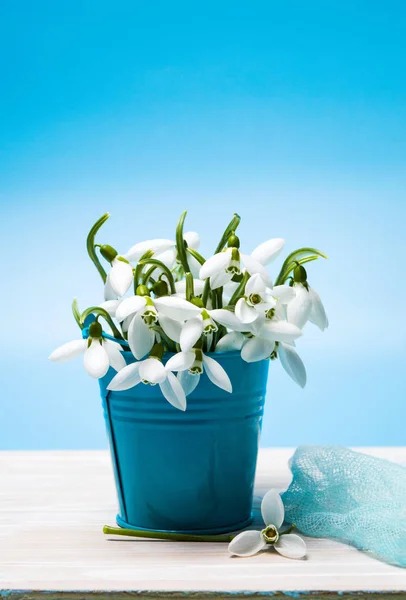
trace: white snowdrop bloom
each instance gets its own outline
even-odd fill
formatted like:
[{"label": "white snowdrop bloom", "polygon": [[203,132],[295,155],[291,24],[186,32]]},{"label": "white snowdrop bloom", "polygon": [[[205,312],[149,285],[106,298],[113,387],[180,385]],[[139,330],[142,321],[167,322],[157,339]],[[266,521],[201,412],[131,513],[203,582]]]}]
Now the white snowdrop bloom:
[{"label": "white snowdrop bloom", "polygon": [[261,504],[261,513],[266,527],[261,531],[257,531],[251,530],[240,533],[231,541],[228,547],[229,552],[233,555],[244,557],[251,556],[255,554],[269,546],[273,547],[278,553],[288,558],[297,559],[303,558],[307,552],[306,544],[302,538],[296,534],[280,532],[280,528],[283,524],[285,511],[282,500],[279,493],[275,489],[271,489],[265,495]]},{"label": "white snowdrop bloom", "polygon": [[61,346],[51,353],[49,359],[55,362],[64,362],[84,353],[84,365],[86,370],[89,375],[95,378],[102,378],[108,371],[110,366],[117,371],[125,367],[126,363],[124,358],[121,353],[122,351],[119,344],[103,338],[101,325],[97,322],[93,322],[89,328],[90,338],[71,341]]},{"label": "white snowdrop bloom", "polygon": [[215,352],[240,351],[245,343],[248,339],[244,334],[236,331],[228,333],[219,340],[216,345]]},{"label": "white snowdrop bloom", "polygon": [[123,296],[129,289],[133,281],[133,270],[128,260],[123,256],[118,254],[118,253],[111,245],[102,245],[100,248],[100,252],[105,259],[110,263],[111,267],[106,280],[105,289],[105,300],[113,300]]},{"label": "white snowdrop bloom", "polygon": [[292,344],[298,338],[302,335],[302,331],[293,324],[283,320],[263,318],[259,317],[254,323],[250,324],[251,330],[255,335],[246,341],[242,347],[241,356],[246,362],[254,362],[268,358],[274,350],[276,342],[283,342],[288,344]]},{"label": "white snowdrop bloom", "polygon": [[116,311],[121,302],[120,300],[116,299],[110,299],[112,300],[107,300],[100,304],[99,303],[99,307],[104,309],[113,319],[116,315]]},{"label": "white snowdrop bloom", "polygon": [[308,320],[313,323],[323,332],[328,326],[328,319],[322,302],[317,292],[306,283],[294,283],[293,288],[295,291],[295,298],[289,303],[287,311],[287,319],[302,329]]},{"label": "white snowdrop bloom", "polygon": [[153,299],[149,296],[141,296],[135,295],[123,300],[116,311],[116,317],[119,322],[127,320],[128,332],[128,341],[131,351],[137,359],[142,359],[151,349],[155,342],[156,332],[150,327],[159,324],[171,340],[179,342],[183,322],[198,315],[201,309],[189,302],[175,295],[158,297]]},{"label": "white snowdrop bloom", "polygon": [[[159,260],[163,263],[170,269],[174,267],[177,261],[177,256],[176,241],[165,239],[154,239],[141,242],[135,245],[124,255],[127,260],[132,262],[137,261],[148,251],[152,251],[155,259]],[[188,247],[197,250],[200,244],[200,240],[199,235],[195,232],[185,232],[183,235]],[[198,276],[200,265],[196,259],[192,256],[188,254],[188,264],[194,276]]]},{"label": "white snowdrop bloom", "polygon": [[251,323],[256,320],[261,313],[266,313],[275,307],[278,301],[283,304],[289,303],[295,297],[295,292],[291,287],[283,285],[271,288],[267,287],[262,277],[258,274],[254,274],[248,280],[245,287],[245,296],[239,299],[235,307],[235,313],[241,322],[246,323]]},{"label": "white snowdrop bloom", "polygon": [[302,360],[292,346],[282,342],[278,344],[277,350],[277,354],[282,366],[287,373],[300,387],[304,388],[307,380],[306,370]]},{"label": "white snowdrop bloom", "polygon": [[262,265],[266,265],[270,263],[278,257],[282,250],[285,244],[285,240],[281,238],[274,238],[264,242],[259,245],[252,251],[251,255],[255,260],[259,261]]},{"label": "white snowdrop bloom", "polygon": [[257,260],[250,255],[240,253],[239,249],[235,247],[228,247],[223,251],[211,257],[201,266],[199,275],[200,279],[205,279],[210,278],[210,285],[213,290],[226,285],[230,282],[235,275],[240,275],[244,266],[250,275],[258,273],[268,285],[273,286],[269,276],[264,266]]},{"label": "white snowdrop bloom", "polygon": [[218,387],[228,392],[232,393],[232,384],[226,372],[223,368],[217,361],[203,353],[201,349],[194,348],[186,352],[181,352],[176,355],[176,360],[171,363],[168,361],[174,371],[178,371],[178,378],[187,396],[195,389],[199,382],[201,374],[205,372],[212,383]]},{"label": "white snowdrop bloom", "polygon": [[215,322],[210,315],[211,311],[202,308],[200,314],[188,320],[183,324],[179,342],[182,350],[185,351],[191,350],[198,340],[202,335],[209,336],[216,332],[218,328]]},{"label": "white snowdrop bloom", "polygon": [[186,395],[180,383],[172,371],[169,362],[164,366],[161,360],[163,349],[156,350],[156,345],[152,350],[150,355],[147,359],[127,365],[117,373],[106,389],[113,391],[122,391],[127,390],[141,383],[159,386],[163,395],[170,404],[176,408],[185,411],[186,409]]}]

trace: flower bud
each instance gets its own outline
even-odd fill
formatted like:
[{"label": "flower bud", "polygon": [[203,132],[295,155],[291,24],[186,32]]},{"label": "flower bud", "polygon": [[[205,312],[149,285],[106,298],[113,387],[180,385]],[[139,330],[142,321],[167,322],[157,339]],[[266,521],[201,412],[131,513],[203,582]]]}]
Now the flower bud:
[{"label": "flower bud", "polygon": [[234,232],[229,236],[228,241],[228,247],[240,248],[240,241],[238,237],[239,236],[236,236]]},{"label": "flower bud", "polygon": [[136,290],[136,295],[143,296],[150,296],[150,292],[147,286],[143,284],[142,284],[138,286]]},{"label": "flower bud", "polygon": [[191,303],[200,308],[204,308],[204,306],[203,302],[201,298],[194,296],[190,301]]},{"label": "flower bud", "polygon": [[108,245],[102,245],[100,248],[100,252],[105,259],[110,263],[117,257],[118,253],[112,246]]},{"label": "flower bud", "polygon": [[295,267],[294,272],[294,282],[296,283],[300,283],[305,284],[307,281],[307,274],[306,269],[301,265],[299,264]]},{"label": "flower bud", "polygon": [[90,324],[89,329],[89,337],[92,338],[101,338],[102,336],[102,327],[98,321],[95,321]]},{"label": "flower bud", "polygon": [[[163,280],[159,280],[153,285],[153,289],[152,287],[154,293],[156,297],[164,296],[168,295],[168,284]],[[138,286],[141,287],[143,286]]]}]

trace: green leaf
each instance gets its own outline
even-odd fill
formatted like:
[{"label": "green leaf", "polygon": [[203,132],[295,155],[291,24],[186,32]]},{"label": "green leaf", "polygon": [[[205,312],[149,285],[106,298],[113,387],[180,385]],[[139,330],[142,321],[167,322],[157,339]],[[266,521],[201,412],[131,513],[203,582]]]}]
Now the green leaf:
[{"label": "green leaf", "polygon": [[184,211],[181,216],[178,222],[176,229],[176,242],[177,252],[178,258],[183,268],[185,273],[190,271],[187,259],[186,247],[185,242],[183,235],[184,222],[188,211]]},{"label": "green leaf", "polygon": [[282,285],[286,280],[291,272],[295,267],[297,263],[302,264],[318,259],[319,257],[327,259],[327,256],[319,250],[312,248],[301,248],[291,253],[286,259],[283,264],[280,272],[277,278],[276,277],[275,285]]}]

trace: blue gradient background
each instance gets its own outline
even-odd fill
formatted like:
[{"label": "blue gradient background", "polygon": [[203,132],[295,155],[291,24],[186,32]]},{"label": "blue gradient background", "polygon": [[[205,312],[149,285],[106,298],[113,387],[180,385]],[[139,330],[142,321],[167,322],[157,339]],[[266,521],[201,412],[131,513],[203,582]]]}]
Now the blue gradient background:
[{"label": "blue gradient background", "polygon": [[70,312],[71,299],[76,295],[82,308],[101,300],[102,285],[85,252],[84,239],[91,224],[106,210],[113,214],[99,240],[125,251],[135,242],[150,237],[172,237],[179,213],[188,207],[187,229],[197,229],[203,236],[202,253],[209,255],[234,211],[243,216],[240,233],[246,251],[270,237],[286,237],[286,251],[308,244],[323,249],[331,259],[309,266],[309,282],[321,293],[332,325],[324,335],[310,325],[298,347],[308,370],[308,386],[302,392],[274,362],[271,367],[262,444],[340,443],[350,445],[401,445],[406,443],[405,313],[406,125],[405,37],[406,5],[403,1],[213,2],[63,1],[1,2],[0,44],[1,48],[0,143],[2,293],[1,398],[0,406],[1,448],[104,448],[106,443],[97,383],[85,374],[80,359],[59,366],[46,361],[51,349],[79,335]]}]

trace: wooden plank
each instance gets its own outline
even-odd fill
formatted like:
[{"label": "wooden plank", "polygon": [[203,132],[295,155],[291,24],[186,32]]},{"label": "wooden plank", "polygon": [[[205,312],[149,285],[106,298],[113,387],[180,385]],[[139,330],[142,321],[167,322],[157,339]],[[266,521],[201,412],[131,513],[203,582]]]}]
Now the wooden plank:
[{"label": "wooden plank", "polygon": [[[61,592],[76,592],[75,598],[87,598],[90,592],[97,592],[95,597],[113,592],[115,598],[127,597],[128,592],[142,592],[142,596],[154,597],[161,592],[200,592],[194,598],[204,597],[203,593],[240,592],[249,598],[246,592],[287,593],[318,591],[310,597],[327,597],[324,592],[351,592],[363,590],[373,592],[406,592],[406,570],[386,565],[348,546],[327,540],[307,539],[309,554],[307,560],[291,561],[271,552],[265,552],[249,559],[231,558],[224,544],[179,543],[104,537],[101,526],[115,523],[116,503],[112,471],[108,454],[102,451],[85,452],[0,452],[0,590],[14,590],[11,597],[38,598],[34,591]],[[257,500],[270,487],[285,489],[289,482],[288,458],[292,455],[292,449],[267,449],[260,452],[256,490]],[[406,463],[406,448],[365,449],[371,454]]]}]

